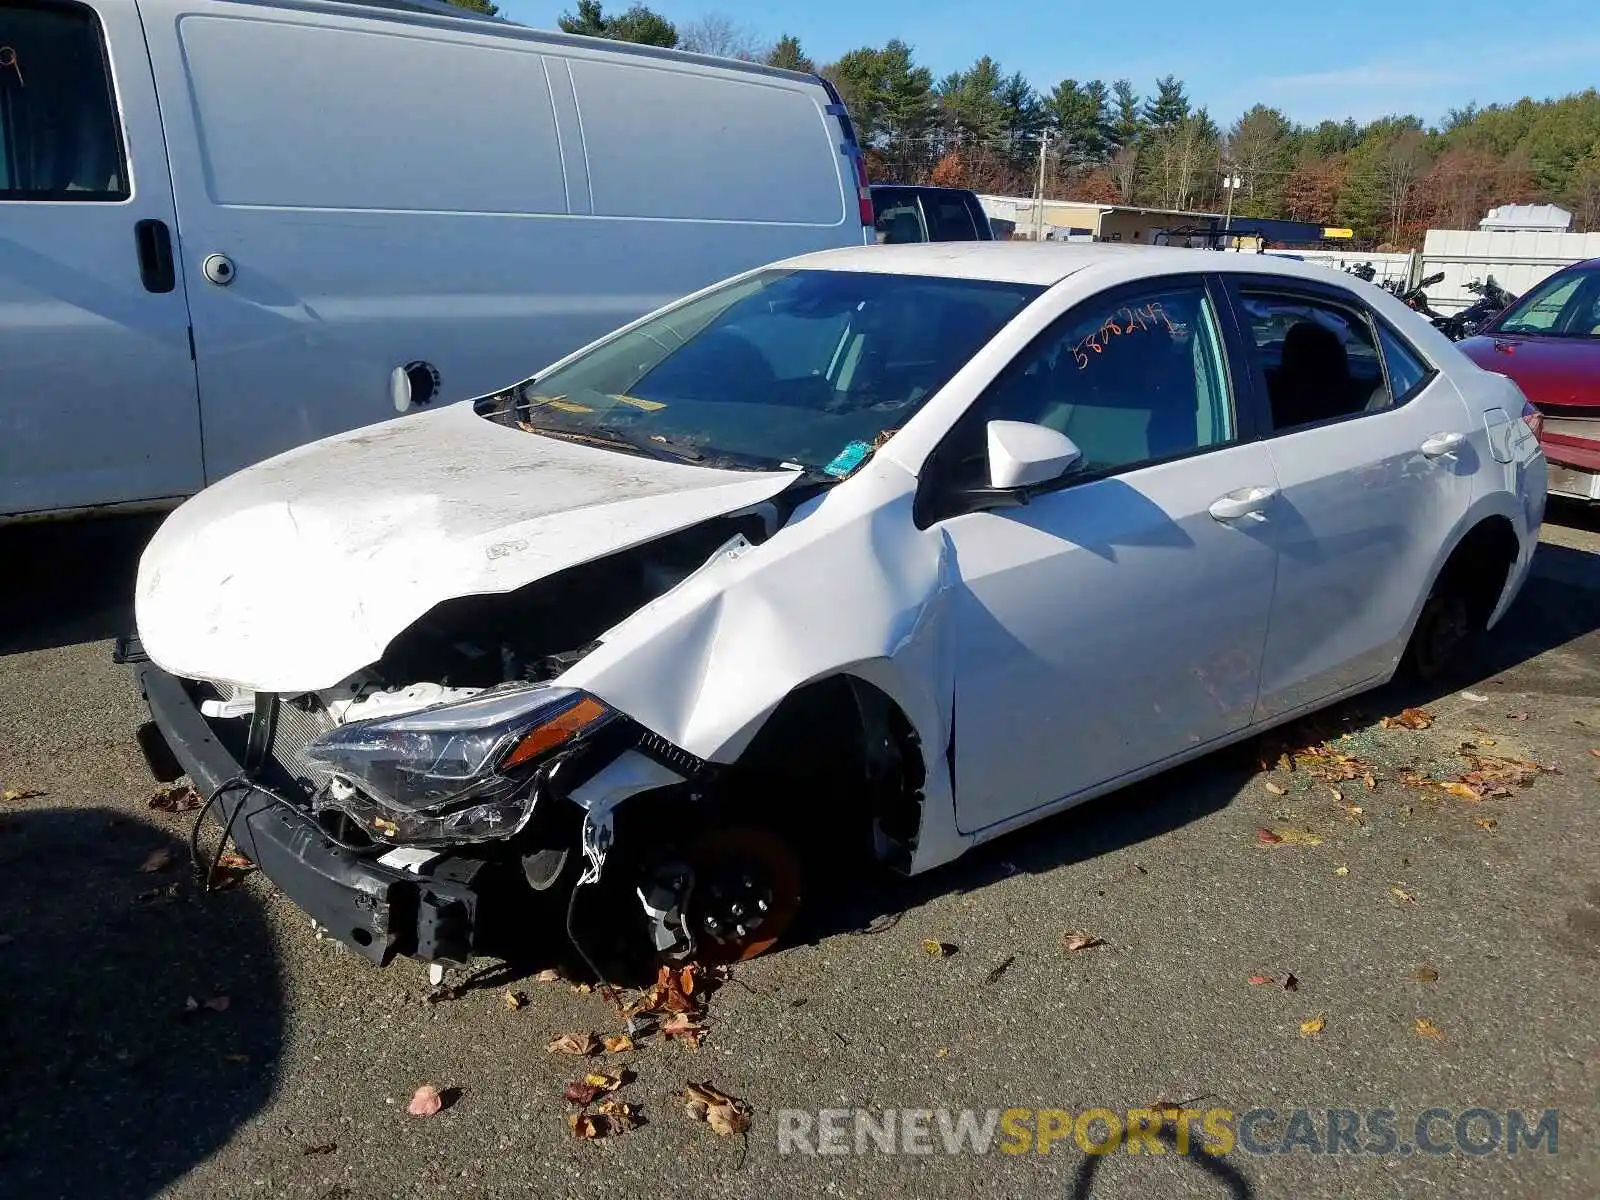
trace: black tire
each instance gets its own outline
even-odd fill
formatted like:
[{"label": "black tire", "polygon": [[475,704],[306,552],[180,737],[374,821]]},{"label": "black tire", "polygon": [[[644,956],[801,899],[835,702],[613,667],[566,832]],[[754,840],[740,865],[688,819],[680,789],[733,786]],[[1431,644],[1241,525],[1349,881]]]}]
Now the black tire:
[{"label": "black tire", "polygon": [[1454,572],[1446,572],[1435,585],[1422,609],[1407,647],[1402,665],[1408,675],[1418,682],[1433,683],[1461,671],[1469,660],[1478,638],[1483,631],[1483,623],[1467,587],[1461,586]]}]

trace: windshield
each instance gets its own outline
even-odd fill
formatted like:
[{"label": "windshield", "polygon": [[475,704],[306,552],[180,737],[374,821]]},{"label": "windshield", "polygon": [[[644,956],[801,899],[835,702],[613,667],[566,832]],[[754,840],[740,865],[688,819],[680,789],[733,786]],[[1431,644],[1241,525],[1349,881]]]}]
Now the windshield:
[{"label": "windshield", "polygon": [[1600,268],[1561,272],[1547,279],[1510,307],[1489,332],[1496,333],[1561,337],[1600,337]]},{"label": "windshield", "polygon": [[843,271],[771,270],[738,280],[656,316],[566,364],[492,399],[497,412],[527,430],[710,465],[768,470],[785,464],[842,477],[859,465],[1042,289],[1023,284]]}]

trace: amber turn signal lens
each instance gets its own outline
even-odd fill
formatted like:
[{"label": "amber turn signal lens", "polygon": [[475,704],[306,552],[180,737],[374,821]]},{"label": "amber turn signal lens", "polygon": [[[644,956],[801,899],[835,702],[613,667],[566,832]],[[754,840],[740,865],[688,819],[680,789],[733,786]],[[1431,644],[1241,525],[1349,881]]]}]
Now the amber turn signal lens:
[{"label": "amber turn signal lens", "polygon": [[501,770],[509,769],[531,760],[561,745],[607,714],[606,706],[589,697],[583,697],[576,705],[529,732],[506,756],[499,765]]}]

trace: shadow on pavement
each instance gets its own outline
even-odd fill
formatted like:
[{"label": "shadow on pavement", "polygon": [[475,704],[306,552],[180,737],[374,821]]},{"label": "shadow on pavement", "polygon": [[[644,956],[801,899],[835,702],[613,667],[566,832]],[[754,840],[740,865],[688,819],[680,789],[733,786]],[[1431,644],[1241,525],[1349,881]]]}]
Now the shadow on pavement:
[{"label": "shadow on pavement", "polygon": [[0,527],[0,562],[6,566],[7,586],[0,590],[0,654],[39,650],[109,638],[133,630],[133,596],[139,556],[162,519],[159,515],[17,525]]},{"label": "shadow on pavement", "polygon": [[[124,1198],[154,1195],[216,1151],[268,1101],[284,1036],[284,1012],[272,939],[257,901],[238,888],[197,899],[185,847],[162,830],[104,809],[28,809],[12,804],[0,816],[0,1056],[0,1194],[22,1197]],[[171,864],[148,872],[139,869],[163,851]]]},{"label": "shadow on pavement", "polygon": [[[1206,1153],[1198,1147],[1198,1135],[1189,1145],[1188,1153],[1180,1155],[1177,1151],[1178,1138],[1170,1121],[1156,1135],[1172,1149],[1170,1160],[1192,1166],[1201,1178],[1196,1182],[1202,1190],[1196,1191],[1185,1190],[1185,1195],[1225,1197],[1229,1200],[1250,1200],[1256,1194],[1240,1169],[1231,1162]],[[1105,1154],[1089,1154],[1084,1156],[1075,1174],[1069,1200],[1092,1200],[1094,1182],[1104,1160]]]}]

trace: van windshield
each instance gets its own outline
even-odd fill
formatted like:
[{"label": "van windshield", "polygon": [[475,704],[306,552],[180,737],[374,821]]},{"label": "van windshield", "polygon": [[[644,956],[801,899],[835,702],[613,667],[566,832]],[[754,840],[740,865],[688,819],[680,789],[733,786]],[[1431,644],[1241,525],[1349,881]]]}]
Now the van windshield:
[{"label": "van windshield", "polygon": [[740,279],[670,309],[565,364],[484,402],[479,411],[539,433],[707,465],[752,469],[791,466],[843,476],[885,440],[1042,289],[1024,284],[844,271],[770,270]]}]

